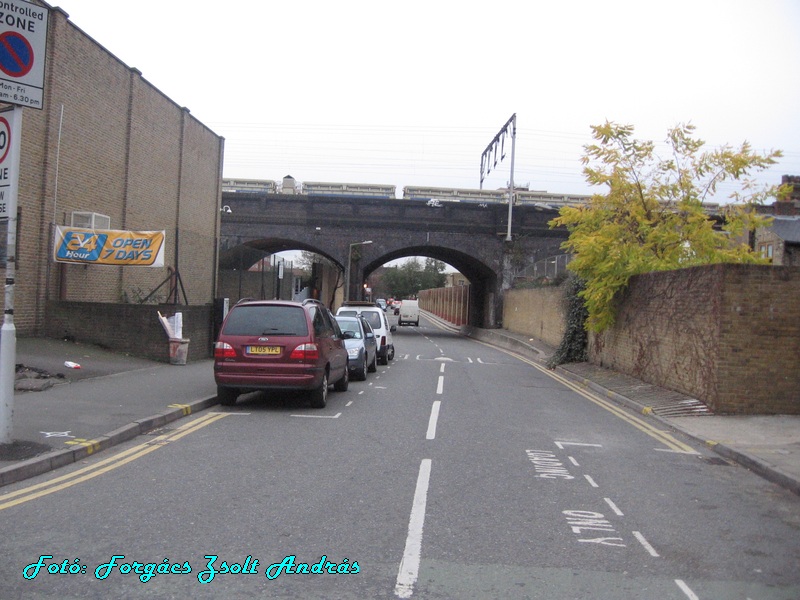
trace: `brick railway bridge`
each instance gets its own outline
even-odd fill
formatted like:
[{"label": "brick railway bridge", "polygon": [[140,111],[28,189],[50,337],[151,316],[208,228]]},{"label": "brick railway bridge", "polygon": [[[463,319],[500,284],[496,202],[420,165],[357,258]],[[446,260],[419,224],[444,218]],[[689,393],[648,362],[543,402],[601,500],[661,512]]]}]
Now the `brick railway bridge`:
[{"label": "brick railway bridge", "polygon": [[368,275],[390,260],[412,256],[430,257],[450,264],[470,281],[470,325],[488,328],[498,327],[502,316],[503,291],[511,286],[514,267],[560,253],[559,246],[567,236],[566,231],[551,230],[546,223],[557,215],[556,209],[527,205],[515,205],[512,218],[512,241],[507,241],[508,204],[501,203],[442,202],[429,204],[421,200],[371,198],[352,196],[316,196],[254,192],[222,192],[222,205],[230,207],[231,213],[221,212],[220,269],[249,268],[265,255],[288,250],[304,250],[323,255],[346,273],[351,244],[372,239],[372,244],[359,247],[350,266],[350,297],[355,297]]}]

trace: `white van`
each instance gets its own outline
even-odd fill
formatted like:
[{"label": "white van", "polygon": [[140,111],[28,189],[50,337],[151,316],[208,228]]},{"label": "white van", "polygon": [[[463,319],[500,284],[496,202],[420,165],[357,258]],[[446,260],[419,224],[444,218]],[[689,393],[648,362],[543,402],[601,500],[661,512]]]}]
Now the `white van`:
[{"label": "white van", "polygon": [[418,300],[407,300],[403,299],[401,303],[398,322],[398,325],[411,324],[419,327],[419,309]]}]

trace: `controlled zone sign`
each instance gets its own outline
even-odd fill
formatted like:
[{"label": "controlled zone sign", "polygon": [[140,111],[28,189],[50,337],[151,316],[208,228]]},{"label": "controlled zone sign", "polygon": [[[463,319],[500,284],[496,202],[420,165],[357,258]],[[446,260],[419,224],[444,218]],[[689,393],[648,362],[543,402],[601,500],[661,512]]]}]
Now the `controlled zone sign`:
[{"label": "controlled zone sign", "polygon": [[42,109],[48,20],[49,13],[47,9],[23,0],[5,0],[0,3],[0,101],[33,108]]},{"label": "controlled zone sign", "polygon": [[98,230],[56,226],[54,245],[54,260],[58,262],[87,264],[129,266],[164,267],[164,251],[165,231],[144,231]]}]

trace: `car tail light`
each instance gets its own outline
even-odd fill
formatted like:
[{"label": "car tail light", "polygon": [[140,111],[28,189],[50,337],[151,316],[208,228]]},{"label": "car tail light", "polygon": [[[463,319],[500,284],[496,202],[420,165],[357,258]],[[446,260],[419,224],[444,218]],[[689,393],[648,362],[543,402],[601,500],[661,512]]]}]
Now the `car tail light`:
[{"label": "car tail light", "polygon": [[319,359],[319,350],[316,344],[312,343],[306,343],[298,346],[293,350],[290,356],[290,359],[309,361],[315,361]]},{"label": "car tail light", "polygon": [[214,358],[219,359],[236,358],[236,352],[230,344],[223,342],[216,342],[214,346]]},{"label": "car tail light", "polygon": [[381,341],[380,345],[382,346],[386,346],[387,342],[387,340],[386,336],[381,336]]}]

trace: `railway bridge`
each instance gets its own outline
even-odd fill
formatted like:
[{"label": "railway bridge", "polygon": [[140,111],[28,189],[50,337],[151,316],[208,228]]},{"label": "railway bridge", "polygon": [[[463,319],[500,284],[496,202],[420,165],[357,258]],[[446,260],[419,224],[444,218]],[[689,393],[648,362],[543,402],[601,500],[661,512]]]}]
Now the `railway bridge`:
[{"label": "railway bridge", "polygon": [[[514,205],[512,220],[512,241],[507,241],[508,205],[504,203],[455,202],[349,196],[318,196],[261,192],[223,191],[222,204],[231,210],[221,212],[220,269],[249,268],[265,255],[288,250],[306,250],[324,256],[345,272],[351,259],[349,297],[355,297],[363,282],[373,271],[391,260],[411,256],[429,257],[449,263],[470,281],[470,325],[489,328],[500,326],[503,292],[510,287],[514,266],[559,253],[559,247],[567,232],[548,228],[548,221],[557,216],[557,209],[530,205]],[[372,244],[359,246],[357,251],[351,252],[351,245],[370,239]]]}]

